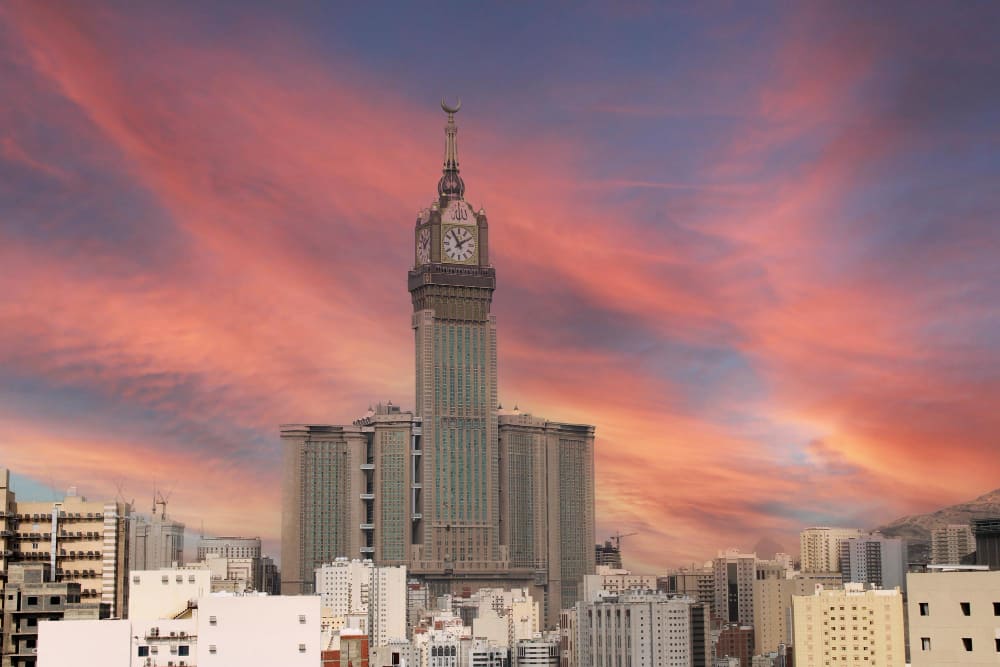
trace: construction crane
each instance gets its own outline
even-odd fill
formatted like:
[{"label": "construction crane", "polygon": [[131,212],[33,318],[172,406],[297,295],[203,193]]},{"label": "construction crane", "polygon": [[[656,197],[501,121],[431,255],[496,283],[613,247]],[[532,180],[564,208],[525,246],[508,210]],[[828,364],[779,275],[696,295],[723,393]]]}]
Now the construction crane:
[{"label": "construction crane", "polygon": [[618,532],[610,536],[610,539],[614,541],[614,545],[616,550],[620,551],[620,542],[622,538],[639,534],[636,532],[624,533]]}]

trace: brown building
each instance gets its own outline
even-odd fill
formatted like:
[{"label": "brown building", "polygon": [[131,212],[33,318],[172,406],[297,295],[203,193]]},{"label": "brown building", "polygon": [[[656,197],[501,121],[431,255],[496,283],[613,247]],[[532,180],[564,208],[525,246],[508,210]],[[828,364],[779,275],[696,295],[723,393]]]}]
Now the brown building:
[{"label": "brown building", "polygon": [[754,654],[754,631],[753,627],[733,623],[724,625],[719,635],[715,653],[716,658],[729,657],[734,657],[740,660],[739,665],[750,665]]},{"label": "brown building", "polygon": [[487,215],[464,201],[465,184],[458,172],[456,109],[447,108],[445,165],[433,203],[418,214],[414,229],[414,263],[408,275],[415,346],[415,409],[409,413],[390,403],[378,406],[348,426],[285,424],[280,430],[285,452],[282,537],[282,593],[312,592],[313,569],[340,556],[370,558],[380,565],[406,565],[410,574],[425,581],[432,596],[487,587],[529,587],[544,601],[546,626],[555,627],[560,609],[575,603],[582,575],[593,572],[594,511],[593,427],[552,422],[497,409],[497,322],[490,309],[497,276],[490,262]]},{"label": "brown building", "polygon": [[321,667],[369,667],[369,639],[367,635],[359,634],[349,634],[345,633],[340,634],[340,649],[321,651]]}]

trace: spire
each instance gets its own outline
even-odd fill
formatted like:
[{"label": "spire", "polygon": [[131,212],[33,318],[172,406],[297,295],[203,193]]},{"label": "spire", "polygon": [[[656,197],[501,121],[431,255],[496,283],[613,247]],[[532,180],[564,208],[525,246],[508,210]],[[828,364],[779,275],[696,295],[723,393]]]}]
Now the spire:
[{"label": "spire", "polygon": [[438,193],[441,198],[459,199],[464,196],[464,183],[459,174],[459,169],[457,145],[457,127],[454,116],[461,108],[461,100],[452,108],[443,99],[440,106],[448,115],[448,121],[445,127],[446,141],[445,155],[443,169],[443,174],[438,184]]}]

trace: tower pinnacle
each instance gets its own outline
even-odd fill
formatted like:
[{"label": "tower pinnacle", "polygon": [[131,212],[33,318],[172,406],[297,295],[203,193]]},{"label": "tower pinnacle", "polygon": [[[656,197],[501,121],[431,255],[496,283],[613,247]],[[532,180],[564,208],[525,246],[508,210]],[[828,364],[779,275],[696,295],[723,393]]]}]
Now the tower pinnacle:
[{"label": "tower pinnacle", "polygon": [[464,195],[464,183],[459,174],[459,169],[457,143],[457,127],[454,116],[461,108],[461,100],[452,108],[443,99],[440,106],[448,115],[448,121],[445,127],[446,141],[445,155],[443,169],[443,174],[438,184],[438,193],[440,197],[448,199],[461,199]]}]

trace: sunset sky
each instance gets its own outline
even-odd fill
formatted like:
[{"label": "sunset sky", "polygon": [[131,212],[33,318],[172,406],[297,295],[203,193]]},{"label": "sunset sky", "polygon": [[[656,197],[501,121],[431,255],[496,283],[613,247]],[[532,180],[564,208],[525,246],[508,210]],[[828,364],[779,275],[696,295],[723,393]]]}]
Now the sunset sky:
[{"label": "sunset sky", "polygon": [[770,537],[797,554],[797,532],[808,524],[872,527],[897,516],[969,499],[1000,486],[1000,7],[997,3],[706,3],[670,9],[659,4],[411,3],[278,4],[0,2],[0,458],[24,490],[73,486],[94,499],[122,493],[148,512],[154,485],[172,490],[169,511],[197,531],[261,535],[274,555],[280,532],[280,422],[348,423],[379,400],[413,406],[413,343],[407,282],[416,213],[434,197],[445,143],[440,98],[461,99],[459,151],[467,198],[490,215],[502,404],[556,420],[596,424],[597,536],[626,531],[626,566],[654,572]]}]

